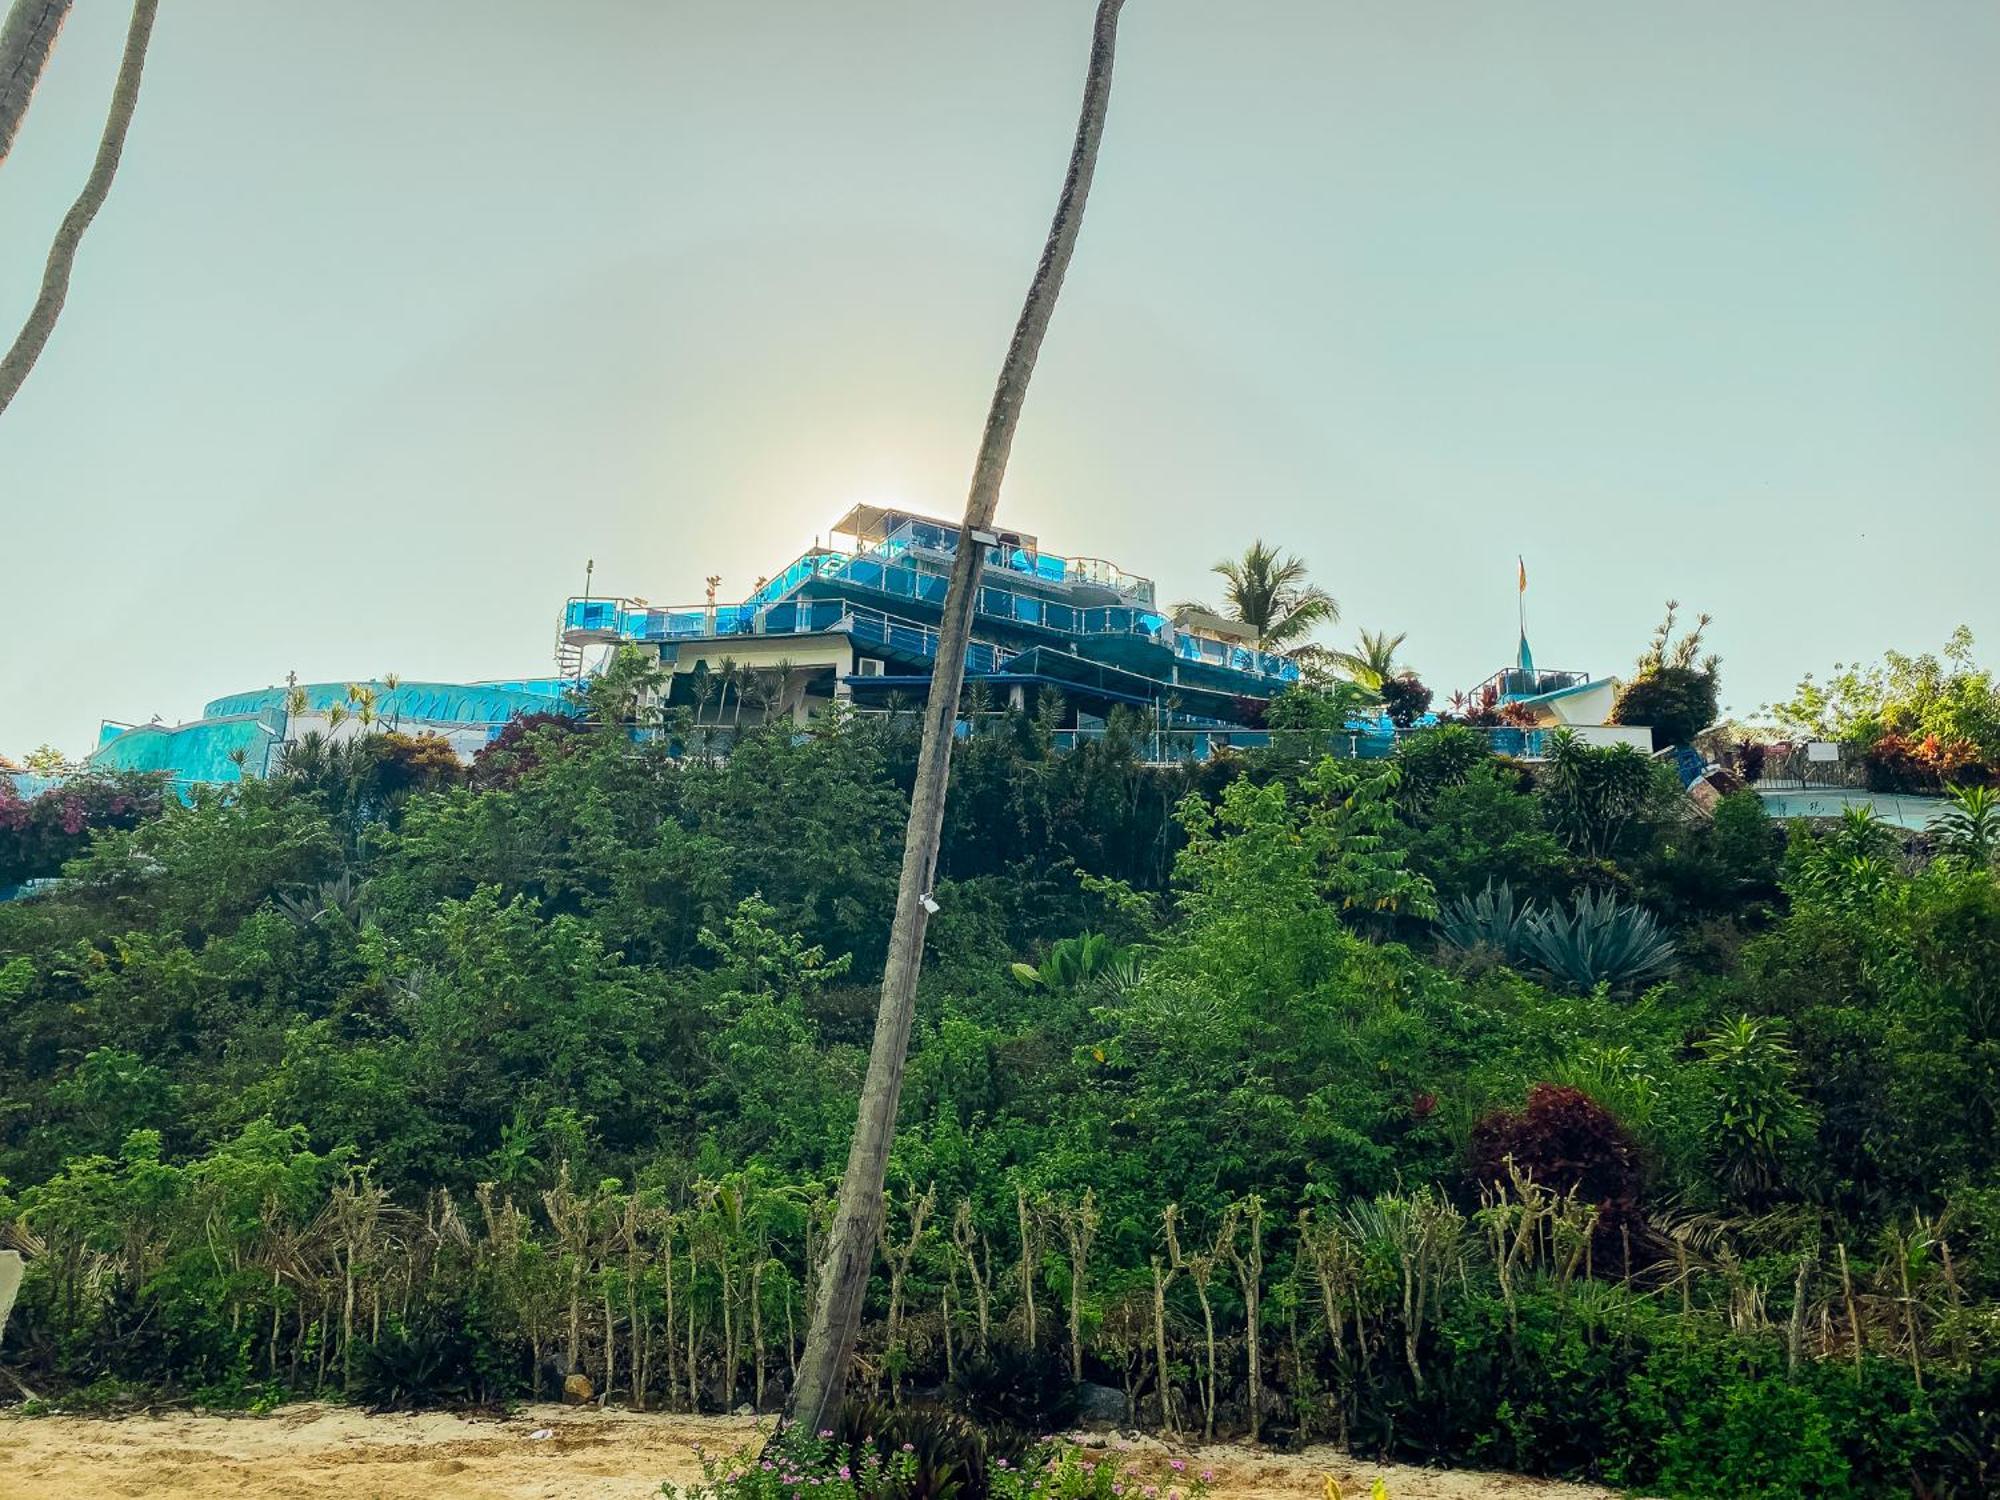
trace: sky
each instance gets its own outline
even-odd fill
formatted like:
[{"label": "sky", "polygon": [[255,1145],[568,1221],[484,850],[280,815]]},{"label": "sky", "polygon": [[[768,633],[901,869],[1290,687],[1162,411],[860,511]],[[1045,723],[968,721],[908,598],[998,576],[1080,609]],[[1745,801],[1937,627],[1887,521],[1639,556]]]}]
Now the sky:
[{"label": "sky", "polygon": [[[61,326],[0,428],[0,752],[91,746],[100,720],[191,719],[206,699],[282,680],[520,678],[549,670],[559,609],[595,559],[594,590],[690,602],[712,572],[735,599],[858,500],[958,513],[994,378],[1053,209],[1075,123],[1093,6],[1086,0],[710,0],[205,1],[163,8],[119,181],[84,245]],[[2000,8],[1980,0],[1464,4],[1462,0],[1128,0],[1103,151],[1077,254],[1027,401],[1000,514],[1053,549],[1158,578],[1163,601],[1214,595],[1210,564],[1260,536],[1300,553],[1345,610],[1333,644],[1362,627],[1407,631],[1406,658],[1442,696],[1501,667],[1514,649],[1516,555],[1526,557],[1529,636],[1545,668],[1626,670],[1670,597],[1714,614],[1725,705],[1741,716],[1832,662],[1939,645],[1955,623],[2000,646]],[[88,171],[123,37],[125,6],[82,0],[0,181],[0,327],[26,312],[53,229]]]}]

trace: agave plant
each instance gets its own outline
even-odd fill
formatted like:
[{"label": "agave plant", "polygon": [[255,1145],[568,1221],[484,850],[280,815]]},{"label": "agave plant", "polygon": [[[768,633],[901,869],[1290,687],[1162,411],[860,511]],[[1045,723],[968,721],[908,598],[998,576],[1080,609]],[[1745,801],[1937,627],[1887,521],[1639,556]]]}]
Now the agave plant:
[{"label": "agave plant", "polygon": [[1656,979],[1671,971],[1676,961],[1676,947],[1649,910],[1622,904],[1614,894],[1587,891],[1580,893],[1569,913],[1555,906],[1531,914],[1524,927],[1525,955],[1556,977],[1587,990],[1602,984],[1625,987]]},{"label": "agave plant", "polygon": [[1525,956],[1527,932],[1537,911],[1531,902],[1516,903],[1509,882],[1489,882],[1477,896],[1458,898],[1444,905],[1437,920],[1441,936],[1453,946],[1466,951],[1490,950],[1500,953],[1510,963]]}]

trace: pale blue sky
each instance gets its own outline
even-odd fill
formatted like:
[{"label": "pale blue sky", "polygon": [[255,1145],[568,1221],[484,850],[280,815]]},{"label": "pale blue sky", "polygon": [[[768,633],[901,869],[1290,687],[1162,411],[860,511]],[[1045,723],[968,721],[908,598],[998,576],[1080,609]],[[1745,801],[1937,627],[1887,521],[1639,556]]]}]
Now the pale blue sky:
[{"label": "pale blue sky", "polygon": [[[0,749],[89,746],[99,718],[191,717],[206,698],[283,678],[525,676],[546,668],[558,608],[594,555],[599,588],[687,601],[711,571],[737,596],[857,499],[958,510],[992,380],[1059,186],[1081,84],[1090,0],[1009,0],[1008,4],[203,0],[164,7],[123,173],[84,249],[64,323],[0,431]],[[1716,614],[1727,702],[1743,712],[1830,660],[1937,643],[1960,619],[2000,650],[2000,8],[1985,0],[1612,4],[1129,0],[1107,139],[1079,253],[1029,400],[1002,514],[1051,546],[1155,575],[1166,599],[1210,592],[1206,565],[1260,533],[1302,551],[1357,625],[1408,630],[1410,659],[1440,691],[1484,677],[1512,648],[1514,554],[1528,555],[1531,635],[1545,665],[1625,668],[1670,594]],[[12,329],[94,147],[125,21],[123,4],[82,0],[0,185],[0,322]]]}]

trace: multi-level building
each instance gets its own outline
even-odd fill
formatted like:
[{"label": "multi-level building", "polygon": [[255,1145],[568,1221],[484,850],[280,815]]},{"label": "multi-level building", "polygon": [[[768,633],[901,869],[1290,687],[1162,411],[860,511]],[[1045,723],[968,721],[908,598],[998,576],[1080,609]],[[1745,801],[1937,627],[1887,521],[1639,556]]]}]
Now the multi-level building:
[{"label": "multi-level building", "polygon": [[[770,717],[806,718],[841,701],[863,710],[922,700],[928,694],[949,575],[964,537],[958,525],[902,511],[862,504],[835,523],[832,546],[813,546],[737,603],[657,607],[639,599],[581,596],[567,602],[561,636],[567,671],[581,672],[589,650],[626,642],[657,653],[668,674],[668,701],[730,724]],[[1031,535],[998,529],[972,538],[986,553],[966,667],[967,682],[985,685],[996,705],[1036,703],[1050,689],[1060,694],[1072,727],[1086,732],[1120,706],[1136,709],[1154,724],[1223,731],[1256,722],[1263,702],[1298,679],[1298,667],[1283,657],[1258,650],[1240,624],[1193,612],[1162,610],[1152,581],[1100,560],[1047,553]]]},{"label": "multi-level building", "polygon": [[101,770],[167,773],[177,784],[222,783],[269,775],[288,747],[309,733],[335,741],[382,730],[444,738],[462,758],[468,759],[515,718],[534,713],[566,710],[568,682],[543,679],[469,684],[389,681],[295,684],[251,690],[211,701],[198,719],[182,724],[124,724],[106,721],[87,764]]},{"label": "multi-level building", "polygon": [[[518,716],[579,709],[574,689],[620,645],[655,653],[664,671],[666,704],[725,731],[769,720],[804,721],[841,703],[863,712],[917,704],[928,696],[949,577],[963,539],[959,525],[904,511],[862,504],[835,523],[831,545],[814,545],[739,602],[657,607],[641,599],[584,594],[566,602],[553,677],[468,684],[397,682],[291,684],[217,698],[188,724],[106,724],[90,763],[102,769],[162,771],[184,785],[267,775],[307,733],[338,739],[380,728],[442,737],[467,759]],[[1295,662],[1260,649],[1242,624],[1186,608],[1161,608],[1152,582],[1105,561],[1046,552],[1032,535],[997,529],[971,539],[984,553],[966,675],[995,708],[1061,706],[1059,744],[1096,734],[1118,708],[1137,711],[1143,756],[1154,761],[1202,760],[1221,749],[1249,749],[1269,742],[1263,706],[1301,677]],[[1553,727],[1580,726],[1588,738],[1645,740],[1646,731],[1601,725],[1616,683],[1584,673],[1536,671],[1523,634],[1516,663],[1473,691],[1468,706],[1513,709],[1509,726],[1491,730],[1496,750],[1533,757]],[[1367,757],[1393,753],[1397,730],[1372,711],[1327,738],[1330,754]],[[36,779],[12,774],[9,782],[25,796]]]}]

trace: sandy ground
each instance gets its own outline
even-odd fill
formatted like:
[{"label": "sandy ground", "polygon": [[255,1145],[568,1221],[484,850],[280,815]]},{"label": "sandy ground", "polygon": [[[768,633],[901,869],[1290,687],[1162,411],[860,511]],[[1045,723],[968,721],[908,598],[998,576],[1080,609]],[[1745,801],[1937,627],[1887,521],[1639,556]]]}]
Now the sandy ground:
[{"label": "sandy ground", "polygon": [[[662,1479],[685,1483],[700,1476],[689,1445],[729,1450],[755,1439],[753,1421],[532,1406],[502,1420],[437,1413],[375,1416],[349,1409],[308,1403],[262,1417],[225,1417],[172,1413],[116,1419],[0,1416],[0,1497],[40,1500],[428,1500],[632,1500],[657,1495]],[[1222,1446],[1185,1451],[1191,1468],[1215,1470],[1214,1494],[1240,1500],[1319,1500],[1330,1473],[1351,1497],[1364,1497],[1377,1474],[1386,1479],[1392,1500],[1603,1500],[1611,1491],[1497,1475],[1358,1464],[1328,1449],[1279,1456]],[[1140,1441],[1127,1458],[1134,1471],[1164,1477],[1170,1453],[1158,1442]]]}]

